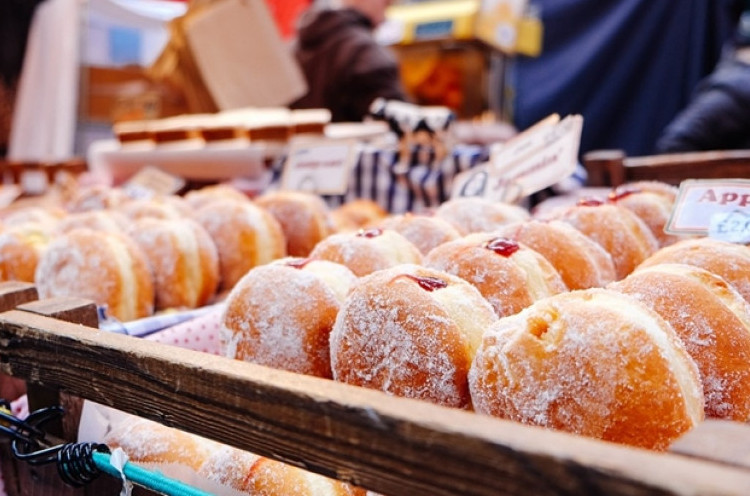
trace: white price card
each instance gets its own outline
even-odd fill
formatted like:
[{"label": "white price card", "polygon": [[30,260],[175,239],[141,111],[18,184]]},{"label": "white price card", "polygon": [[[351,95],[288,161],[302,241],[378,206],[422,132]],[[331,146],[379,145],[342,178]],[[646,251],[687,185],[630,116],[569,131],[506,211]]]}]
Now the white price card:
[{"label": "white price card", "polygon": [[747,244],[750,240],[750,212],[745,212],[737,210],[729,212],[721,212],[713,215],[710,220],[708,236],[712,238],[728,242],[742,244]]},{"label": "white price card", "polygon": [[304,191],[320,194],[335,195],[345,194],[348,188],[350,173],[357,159],[359,148],[354,140],[337,140],[323,139],[321,140],[307,140],[298,142],[291,145],[285,164],[281,180],[281,189]]},{"label": "white price card", "polygon": [[682,182],[672,213],[665,227],[665,233],[674,234],[710,235],[713,223],[714,234],[720,237],[729,234],[729,224],[734,224],[740,214],[750,214],[750,180],[738,179],[719,179],[715,180],[687,180]]}]

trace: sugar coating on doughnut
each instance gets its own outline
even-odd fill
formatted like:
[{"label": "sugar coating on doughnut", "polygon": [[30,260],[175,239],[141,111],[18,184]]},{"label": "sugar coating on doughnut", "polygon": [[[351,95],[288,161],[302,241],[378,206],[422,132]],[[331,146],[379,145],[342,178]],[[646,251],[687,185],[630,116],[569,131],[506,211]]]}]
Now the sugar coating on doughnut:
[{"label": "sugar coating on doughnut", "polygon": [[97,231],[81,228],[56,237],[44,251],[35,271],[35,281],[41,298],[64,296],[73,296],[90,299],[101,305],[107,305],[111,315],[123,321],[127,321],[148,316],[153,313],[154,293],[152,277],[143,251],[130,237],[116,233]]},{"label": "sugar coating on doughnut", "polygon": [[287,241],[287,254],[291,256],[306,257],[320,240],[334,233],[336,229],[328,207],[320,196],[309,193],[293,191],[279,191],[266,193],[254,200],[256,204],[270,212],[279,223]]},{"label": "sugar coating on doughnut", "polygon": [[185,218],[167,220],[167,219],[144,217],[133,224],[130,234],[145,253],[154,277],[156,309],[179,308],[194,308],[206,305],[216,292],[219,281],[219,261],[217,249],[206,230],[195,221]]},{"label": "sugar coating on doughnut", "polygon": [[347,202],[331,211],[331,215],[338,232],[356,231],[362,228],[366,228],[374,225],[389,214],[378,203],[370,199],[360,198]]},{"label": "sugar coating on doughnut", "polygon": [[477,412],[616,442],[655,449],[666,449],[672,441],[703,419],[703,394],[697,368],[672,328],[654,312],[634,299],[610,290],[596,288],[560,294],[540,301],[518,314],[501,319],[485,333],[469,375],[472,398]]},{"label": "sugar coating on doughnut", "polygon": [[180,219],[192,215],[194,212],[187,202],[169,197],[163,197],[162,196],[146,199],[135,199],[125,203],[118,208],[118,211],[133,221],[143,218],[174,219]]},{"label": "sugar coating on doughnut", "polygon": [[57,233],[65,233],[78,228],[86,228],[101,231],[124,233],[128,230],[128,219],[122,214],[114,210],[91,210],[89,211],[77,212],[71,213],[59,221],[56,226]]},{"label": "sugar coating on doughnut", "polygon": [[375,271],[401,264],[418,264],[422,262],[422,255],[417,247],[402,235],[394,231],[386,229],[369,229],[356,232],[339,233],[331,235],[318,243],[310,254],[310,258],[332,261],[346,266],[356,275],[360,277],[367,275]]},{"label": "sugar coating on doughnut", "polygon": [[611,256],[615,266],[616,280],[623,278],[633,271],[635,267],[658,249],[658,242],[646,224],[636,215],[626,208],[611,204],[596,201],[589,203],[584,203],[550,212],[548,220],[560,220],[570,224],[602,246]]},{"label": "sugar coating on doughnut", "polygon": [[462,197],[446,201],[437,208],[434,215],[450,223],[463,235],[478,232],[488,232],[496,230],[506,224],[530,219],[530,213],[525,209],[518,206],[489,200],[477,197]]},{"label": "sugar coating on doughnut", "polygon": [[36,268],[42,253],[52,238],[50,227],[42,223],[29,221],[29,222],[7,226],[0,229],[0,281],[15,281],[34,282]]},{"label": "sugar coating on doughnut", "polygon": [[679,236],[665,233],[664,228],[671,215],[674,203],[667,195],[654,192],[644,191],[633,187],[628,189],[624,188],[619,188],[610,193],[609,199],[615,204],[626,208],[636,214],[649,228],[661,247],[671,245],[682,238]]},{"label": "sugar coating on doughnut", "polygon": [[[515,314],[537,300],[563,291],[567,289],[558,272],[542,255],[524,245],[491,233],[477,233],[443,244],[433,250],[425,257],[424,265],[460,277],[476,287],[492,306],[499,317]],[[516,247],[510,253],[504,254],[492,248],[492,243],[504,241]]]},{"label": "sugar coating on doughnut", "polygon": [[623,184],[614,189],[614,193],[618,195],[625,190],[637,190],[660,195],[668,199],[672,203],[674,203],[679,192],[679,188],[670,184],[659,181],[645,181],[634,181]]},{"label": "sugar coating on doughnut", "polygon": [[400,233],[417,247],[424,256],[434,248],[446,242],[460,238],[461,235],[456,228],[446,221],[438,217],[405,213],[407,214],[393,215],[385,218],[377,223],[377,227],[384,229],[389,229]]},{"label": "sugar coating on doughnut", "polygon": [[466,380],[468,369],[483,332],[496,318],[491,307],[474,287],[457,277],[432,269],[410,265],[403,265],[375,272],[363,278],[355,285],[339,313],[330,338],[331,358],[334,380],[380,390],[392,395],[422,399],[446,406],[469,408],[470,404]]},{"label": "sugar coating on doughnut", "polygon": [[136,417],[130,420],[120,422],[105,437],[105,443],[111,448],[122,448],[128,455],[130,461],[137,463],[173,463],[183,465],[193,469],[198,470],[208,454],[194,436],[176,429],[170,428],[149,420]]},{"label": "sugar coating on doughnut", "polygon": [[347,293],[340,287],[353,284],[356,277],[350,272],[336,283],[340,288],[334,290],[313,271],[294,267],[287,262],[270,264],[253,268],[241,279],[229,294],[222,319],[221,338],[224,352],[226,356],[290,371],[327,378],[331,378],[329,336],[341,304],[341,293]]},{"label": "sugar coating on doughnut", "polygon": [[261,458],[260,456],[224,445],[217,445],[216,449],[211,450],[204,461],[199,467],[197,474],[207,479],[240,491],[249,491],[253,488],[252,481],[252,471],[253,467]]},{"label": "sugar coating on doughnut", "polygon": [[527,221],[511,224],[498,230],[497,234],[509,237],[538,252],[552,264],[558,272],[569,290],[603,287],[615,280],[615,268],[611,257],[602,246],[569,224],[559,221],[542,221],[534,219]]},{"label": "sugar coating on doughnut", "polygon": [[750,302],[750,247],[709,238],[685,239],[667,247],[662,248],[642,262],[639,268],[664,263],[683,263],[696,266],[717,274],[733,285],[746,301]]},{"label": "sugar coating on doughnut", "polygon": [[196,219],[210,234],[218,250],[221,277],[220,288],[225,290],[231,288],[253,267],[267,263],[286,255],[286,241],[278,221],[267,211],[248,201],[241,202],[230,199],[215,199],[196,212]]},{"label": "sugar coating on doughnut", "polygon": [[216,200],[220,200],[233,199],[242,202],[250,202],[249,197],[233,186],[226,184],[218,184],[201,187],[203,188],[188,191],[183,197],[185,201],[192,209],[196,211],[211,203]]},{"label": "sugar coating on doughnut", "polygon": [[719,276],[698,267],[681,264],[661,264],[640,269],[611,287],[634,297],[657,312],[674,328],[701,372],[705,398],[706,416],[745,421],[750,420],[750,306],[735,289]]}]

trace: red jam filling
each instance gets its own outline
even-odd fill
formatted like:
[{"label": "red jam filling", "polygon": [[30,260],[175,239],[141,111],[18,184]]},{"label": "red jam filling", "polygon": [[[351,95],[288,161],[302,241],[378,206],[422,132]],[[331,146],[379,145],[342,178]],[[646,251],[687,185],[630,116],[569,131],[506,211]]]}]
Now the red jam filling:
[{"label": "red jam filling", "polygon": [[581,206],[587,206],[585,207],[594,206],[598,206],[602,205],[606,203],[603,199],[599,198],[589,197],[579,199],[576,205]]},{"label": "red jam filling", "polygon": [[518,243],[512,240],[505,238],[496,238],[487,242],[484,247],[494,252],[499,255],[506,257],[510,257],[512,255],[520,249],[520,247]]},{"label": "red jam filling", "polygon": [[297,269],[302,269],[309,263],[314,259],[310,258],[303,258],[301,259],[297,259],[286,262],[286,265]]},{"label": "red jam filling", "polygon": [[624,188],[619,188],[609,193],[608,197],[609,201],[614,202],[624,198],[633,194],[640,193],[643,191],[639,189],[632,187],[622,187]]},{"label": "red jam filling", "polygon": [[358,238],[359,237],[372,238],[382,235],[383,233],[382,229],[376,228],[373,229],[361,230],[357,233]]},{"label": "red jam filling", "polygon": [[404,276],[414,281],[423,289],[429,292],[445,288],[449,285],[445,281],[437,278],[429,277],[422,277],[410,275],[406,274],[408,275]]}]

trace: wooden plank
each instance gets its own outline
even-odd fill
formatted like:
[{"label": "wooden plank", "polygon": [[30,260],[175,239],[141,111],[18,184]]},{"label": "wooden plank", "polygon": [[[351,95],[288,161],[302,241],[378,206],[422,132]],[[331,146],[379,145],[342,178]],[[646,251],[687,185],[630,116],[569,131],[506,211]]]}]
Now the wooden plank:
[{"label": "wooden plank", "polygon": [[102,332],[19,311],[0,314],[0,370],[60,388],[82,397],[171,426],[390,495],[582,495],[749,494],[750,472],[705,461],[635,449],[531,427],[419,401],[392,397],[373,391],[120,335]]},{"label": "wooden plank", "polygon": [[708,419],[675,442],[670,449],[672,452],[703,459],[711,459],[722,463],[750,469],[750,426],[736,422],[713,419]]},{"label": "wooden plank", "polygon": [[38,293],[35,286],[31,283],[16,281],[0,282],[0,311],[7,311],[13,309],[22,304],[37,300],[38,298]]}]

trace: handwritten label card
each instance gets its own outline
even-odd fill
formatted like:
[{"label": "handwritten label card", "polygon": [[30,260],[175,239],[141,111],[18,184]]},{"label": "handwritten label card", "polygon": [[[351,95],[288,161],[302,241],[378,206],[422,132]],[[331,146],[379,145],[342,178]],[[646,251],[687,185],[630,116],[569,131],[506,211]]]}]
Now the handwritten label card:
[{"label": "handwritten label card", "polygon": [[686,180],[681,183],[679,193],[669,220],[665,227],[665,232],[672,234],[682,234],[705,235],[734,242],[745,242],[743,232],[750,230],[750,225],[746,225],[745,218],[750,215],[750,180],[736,179],[726,179],[722,180]]},{"label": "handwritten label card", "polygon": [[124,184],[123,188],[128,195],[133,198],[150,198],[156,195],[169,195],[176,194],[185,186],[186,182],[183,178],[167,173],[156,167],[147,165],[143,167]]},{"label": "handwritten label card", "polygon": [[282,189],[304,191],[320,194],[337,195],[345,194],[348,188],[350,172],[356,161],[358,154],[358,148],[354,140],[325,140],[309,140],[293,143],[290,148],[289,154],[285,163],[281,183]]},{"label": "handwritten label card", "polygon": [[493,156],[489,169],[490,180],[484,196],[497,200],[504,198],[527,196],[552,185],[573,174],[578,163],[578,152],[581,138],[583,119],[580,115],[571,115],[559,122],[546,120],[530,129],[523,137],[502,148]]}]

